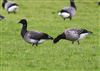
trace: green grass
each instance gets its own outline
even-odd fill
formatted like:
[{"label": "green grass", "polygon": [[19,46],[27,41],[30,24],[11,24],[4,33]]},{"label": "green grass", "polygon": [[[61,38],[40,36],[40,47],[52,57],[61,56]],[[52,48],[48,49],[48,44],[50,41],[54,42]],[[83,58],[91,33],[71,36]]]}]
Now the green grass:
[{"label": "green grass", "polygon": [[[17,14],[7,14],[7,12],[0,7],[1,8],[0,13],[6,17],[6,19],[1,21],[0,22],[0,70],[3,71],[48,71],[99,71],[100,69],[100,42],[99,44],[100,36],[100,11],[100,6],[98,7],[96,3],[99,0],[74,0],[76,1],[77,9],[77,14],[73,18],[71,21],[67,19],[65,22],[61,17],[57,16],[57,12],[62,8],[69,5],[69,0],[26,0],[28,1],[20,0],[13,0],[16,1],[20,6],[20,8]],[[28,29],[31,30],[33,29],[34,30],[42,31],[49,34],[54,37],[55,37],[62,32],[67,28],[85,28],[89,30],[93,31],[93,35],[88,36],[86,39],[80,41],[81,44],[79,45],[76,43],[72,45],[71,42],[63,40],[56,44],[53,44],[52,41],[47,41],[35,48],[31,46],[31,45],[27,43],[21,38],[20,33],[21,29],[21,25],[16,23],[20,22],[18,21],[23,18],[26,18],[28,21]],[[1,7],[1,2],[0,5]]]}]

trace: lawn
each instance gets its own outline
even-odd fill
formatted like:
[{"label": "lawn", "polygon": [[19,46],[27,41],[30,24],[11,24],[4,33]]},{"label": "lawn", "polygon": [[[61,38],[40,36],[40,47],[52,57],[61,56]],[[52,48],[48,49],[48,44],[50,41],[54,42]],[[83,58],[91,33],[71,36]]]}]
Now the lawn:
[{"label": "lawn", "polygon": [[[100,11],[100,6],[97,6],[97,4],[98,0],[75,0],[77,8],[77,12],[73,19],[71,20],[68,19],[64,21],[62,18],[57,15],[58,11],[65,6],[68,6],[69,4],[69,0],[13,0],[18,3],[20,7],[18,12],[16,13],[18,14],[9,14],[4,10],[2,8],[0,2],[0,9],[1,7],[0,13],[6,17],[4,20],[0,21],[0,70],[3,71],[48,71],[100,71],[100,42],[99,44],[100,36]],[[32,46],[24,41],[21,36],[20,34],[21,30],[21,24],[18,24],[19,20],[23,18],[26,18],[28,22],[28,30],[36,30],[47,33],[53,37],[55,38],[58,34],[62,33],[65,29],[70,28],[84,28],[89,30],[93,32],[93,34],[80,41],[80,45],[76,44],[78,43],[72,44],[70,41],[62,40],[56,44],[52,44],[54,43],[51,41],[47,41],[35,48],[35,46]],[[2,0],[0,0],[1,3]]]}]

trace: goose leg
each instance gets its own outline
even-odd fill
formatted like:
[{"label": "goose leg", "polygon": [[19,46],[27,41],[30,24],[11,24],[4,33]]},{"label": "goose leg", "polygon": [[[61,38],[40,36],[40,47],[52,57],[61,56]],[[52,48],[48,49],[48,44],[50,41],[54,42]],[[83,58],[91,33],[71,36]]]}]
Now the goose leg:
[{"label": "goose leg", "polygon": [[34,43],[31,45],[34,46]]},{"label": "goose leg", "polygon": [[15,14],[16,14],[16,11],[12,12]]},{"label": "goose leg", "polygon": [[38,46],[38,42],[37,41],[36,46]]},{"label": "goose leg", "polygon": [[79,40],[77,41],[78,45],[80,44]]},{"label": "goose leg", "polygon": [[66,19],[65,17],[64,20]]},{"label": "goose leg", "polygon": [[74,44],[74,41],[72,41],[72,44]]},{"label": "goose leg", "polygon": [[7,13],[10,14],[10,12]]},{"label": "goose leg", "polygon": [[70,20],[72,20],[72,18],[73,17],[69,16]]},{"label": "goose leg", "polygon": [[38,46],[38,44],[35,45]]}]

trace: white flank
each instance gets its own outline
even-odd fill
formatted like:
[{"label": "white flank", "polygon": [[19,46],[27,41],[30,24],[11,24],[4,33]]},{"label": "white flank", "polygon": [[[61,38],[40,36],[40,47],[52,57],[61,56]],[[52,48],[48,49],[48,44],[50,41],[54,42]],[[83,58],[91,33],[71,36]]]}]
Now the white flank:
[{"label": "white flank", "polygon": [[13,6],[9,8],[8,11],[11,12],[16,11],[18,8],[18,6]]},{"label": "white flank", "polygon": [[81,34],[79,39],[77,40],[80,40],[86,37],[89,33],[84,33],[82,34]]},{"label": "white flank", "polygon": [[28,40],[29,41],[25,40],[30,43],[37,43],[38,41],[39,44],[45,41],[46,40],[41,39],[40,41],[32,39]]},{"label": "white flank", "polygon": [[33,43],[37,43],[39,41],[37,40],[31,39],[27,42]]},{"label": "white flank", "polygon": [[42,43],[46,40],[41,39],[38,43]]},{"label": "white flank", "polygon": [[71,15],[68,13],[64,12],[59,15],[65,18],[69,17]]}]

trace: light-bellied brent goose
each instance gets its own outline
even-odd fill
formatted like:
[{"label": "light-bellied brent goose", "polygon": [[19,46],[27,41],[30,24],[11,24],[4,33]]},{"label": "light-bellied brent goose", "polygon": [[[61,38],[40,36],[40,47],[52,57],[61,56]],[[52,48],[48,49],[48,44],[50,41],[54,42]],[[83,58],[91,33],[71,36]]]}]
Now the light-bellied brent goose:
[{"label": "light-bellied brent goose", "polygon": [[36,31],[28,31],[27,28],[27,23],[26,19],[22,19],[18,22],[22,24],[22,28],[21,33],[22,38],[27,42],[33,44],[31,45],[36,45],[36,46],[40,43],[41,43],[46,40],[50,40],[48,39],[53,40],[53,37],[52,37],[45,33]]},{"label": "light-bellied brent goose", "polygon": [[16,13],[16,11],[19,7],[18,4],[14,3],[16,2],[11,1],[3,0],[2,5],[3,9],[4,9],[9,13]]},{"label": "light-bellied brent goose", "polygon": [[85,37],[89,34],[92,33],[92,32],[85,29],[66,29],[65,31],[56,37],[53,41],[55,43],[57,43],[59,40],[64,39],[71,41],[72,41],[73,44],[76,40],[78,43],[79,45],[80,43],[79,44],[79,40],[84,38]]},{"label": "light-bellied brent goose", "polygon": [[65,20],[67,18],[69,18],[71,21],[72,17],[76,14],[76,6],[74,0],[70,0],[70,5],[67,9],[67,7],[64,7],[63,10],[62,8],[58,14],[60,16]]}]

